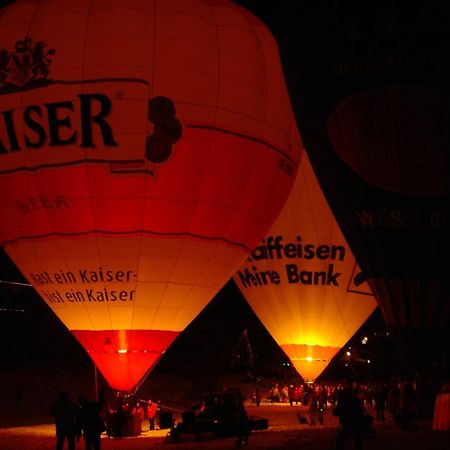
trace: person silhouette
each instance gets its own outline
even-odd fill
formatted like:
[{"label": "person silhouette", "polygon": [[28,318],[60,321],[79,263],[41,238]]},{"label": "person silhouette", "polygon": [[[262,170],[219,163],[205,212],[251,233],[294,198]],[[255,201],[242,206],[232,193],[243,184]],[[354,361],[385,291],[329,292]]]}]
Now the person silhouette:
[{"label": "person silhouette", "polygon": [[100,450],[101,440],[101,433],[106,430],[104,422],[100,415],[100,412],[104,403],[102,396],[99,401],[89,401],[83,396],[79,396],[79,406],[77,414],[77,440],[79,440],[81,435],[83,435],[86,450]]},{"label": "person silhouette", "polygon": [[241,408],[237,408],[234,413],[237,423],[237,429],[238,435],[236,443],[236,447],[240,447],[243,445],[248,445],[248,442],[251,429],[251,425],[246,411],[243,405]]},{"label": "person silhouette", "polygon": [[77,407],[75,403],[71,401],[68,392],[61,392],[58,400],[52,405],[50,412],[55,418],[56,435],[57,439],[56,446],[56,450],[62,450],[67,439],[68,449],[71,450],[75,450],[76,428],[76,423]]},{"label": "person silhouette", "polygon": [[345,388],[339,393],[336,405],[333,411],[334,415],[339,417],[340,427],[336,439],[336,450],[344,450],[347,439],[354,438],[354,450],[362,450],[362,437],[365,421],[364,408],[361,401],[356,392],[353,391],[348,388]]}]

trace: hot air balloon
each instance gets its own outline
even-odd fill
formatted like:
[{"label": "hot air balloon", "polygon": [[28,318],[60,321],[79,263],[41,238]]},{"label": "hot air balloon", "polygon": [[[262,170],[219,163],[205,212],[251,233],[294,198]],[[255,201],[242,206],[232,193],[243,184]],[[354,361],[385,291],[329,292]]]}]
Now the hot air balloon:
[{"label": "hot air balloon", "polygon": [[294,186],[282,211],[266,236],[233,278],[258,317],[289,358],[298,372],[305,380],[314,381],[324,370],[331,360],[360,328],[376,307],[376,302],[356,263],[355,259],[322,193],[307,156],[303,154]]},{"label": "hot air balloon", "polygon": [[443,4],[401,5],[379,2],[326,5],[318,1],[313,4],[290,4],[278,17],[280,26],[272,29],[279,43],[288,85],[301,134],[316,174],[333,211],[378,301],[386,321],[396,336],[404,336],[403,356],[405,368],[426,368],[438,360],[448,341],[450,326],[450,292],[448,280],[448,256],[450,249],[450,152],[449,147],[450,95],[448,56],[450,52],[450,14]]},{"label": "hot air balloon", "polygon": [[243,9],[229,1],[126,0],[104,1],[19,0],[0,11],[0,240],[6,252],[46,302],[87,351],[113,389],[132,392],[173,341],[227,281],[271,225],[287,197],[294,180],[300,153],[275,41],[263,24]]}]

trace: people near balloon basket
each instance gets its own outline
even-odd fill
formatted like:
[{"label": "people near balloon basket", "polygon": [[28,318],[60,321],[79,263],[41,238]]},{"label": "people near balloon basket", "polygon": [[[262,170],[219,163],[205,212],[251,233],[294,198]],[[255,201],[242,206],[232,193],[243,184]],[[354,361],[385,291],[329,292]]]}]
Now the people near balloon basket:
[{"label": "people near balloon basket", "polygon": [[134,426],[133,434],[136,435],[140,434],[142,430],[142,426],[145,416],[145,412],[144,408],[140,402],[136,400],[136,403],[132,410],[131,414],[132,418],[132,422]]},{"label": "people near balloon basket", "polygon": [[155,426],[158,409],[158,404],[150,399],[148,402],[146,410],[146,414],[149,421],[149,430],[155,430]]},{"label": "people near balloon basket", "polygon": [[101,440],[101,434],[107,430],[104,420],[102,416],[102,411],[105,404],[103,394],[98,401],[91,401],[83,396],[79,396],[79,405],[77,413],[77,441],[79,441],[82,435],[85,445],[85,450],[100,450]]},{"label": "people near balloon basket", "polygon": [[132,411],[132,415],[140,419],[141,420],[143,420],[145,415],[145,411],[143,407],[139,401],[137,401]]},{"label": "people near balloon basket", "polygon": [[116,438],[122,438],[124,435],[127,423],[128,417],[128,410],[126,404],[120,403],[112,412],[112,420],[111,435]]},{"label": "people near balloon basket", "polygon": [[67,446],[68,450],[75,450],[76,433],[77,429],[76,425],[77,411],[77,404],[71,400],[68,392],[61,392],[59,398],[52,406],[50,410],[51,415],[53,415],[55,419],[56,436],[57,440],[56,445],[56,450],[63,450],[65,441],[67,441]]},{"label": "people near balloon basket", "polygon": [[137,436],[142,432],[147,412],[147,408],[143,405],[147,402],[141,400],[135,399],[132,395],[124,398],[120,397],[107,409],[105,416],[106,430],[108,437],[121,438],[127,436]]}]

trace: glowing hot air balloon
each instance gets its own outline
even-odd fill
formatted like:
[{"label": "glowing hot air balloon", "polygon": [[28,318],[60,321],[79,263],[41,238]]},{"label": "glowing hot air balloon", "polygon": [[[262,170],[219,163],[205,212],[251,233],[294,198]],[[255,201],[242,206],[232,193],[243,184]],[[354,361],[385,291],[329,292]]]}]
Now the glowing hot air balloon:
[{"label": "glowing hot air balloon", "polygon": [[276,341],[288,356],[299,373],[306,380],[315,380],[327,366],[334,356],[363,324],[376,307],[376,302],[367,284],[363,280],[353,255],[322,193],[307,157],[303,154],[294,187],[280,215],[266,236],[233,278],[256,314]]},{"label": "glowing hot air balloon", "polygon": [[132,391],[172,342],[226,282],[274,221],[293,183],[300,151],[294,140],[292,116],[274,40],[262,23],[230,1],[182,0],[134,0],[103,1],[19,0],[0,11],[0,239],[5,250],[54,312],[79,340],[113,388]]},{"label": "glowing hot air balloon", "polygon": [[291,3],[280,15],[279,27],[275,30],[300,131],[313,166],[331,207],[375,294],[386,321],[395,333],[405,337],[402,352],[406,366],[411,369],[428,368],[447,350],[450,327],[450,292],[448,280],[448,257],[450,249],[450,127],[450,71],[448,63],[450,14],[445,4],[430,2],[426,4],[399,4],[350,2],[322,7],[316,2],[309,4]]}]

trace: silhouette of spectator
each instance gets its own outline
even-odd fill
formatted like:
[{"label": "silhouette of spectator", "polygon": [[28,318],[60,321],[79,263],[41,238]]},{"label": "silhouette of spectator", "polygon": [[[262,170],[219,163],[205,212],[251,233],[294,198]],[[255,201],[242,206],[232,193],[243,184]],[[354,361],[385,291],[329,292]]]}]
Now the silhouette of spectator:
[{"label": "silhouette of spectator", "polygon": [[254,392],[254,401],[257,407],[261,406],[260,405],[261,399],[260,393],[260,389],[259,387],[255,387]]},{"label": "silhouette of spectator", "polygon": [[88,401],[85,397],[81,396],[79,398],[79,406],[77,416],[77,440],[79,440],[82,433],[85,443],[85,450],[100,450],[101,437],[101,433],[106,430],[105,424],[100,414],[104,404],[103,396],[98,402],[94,401]]},{"label": "silhouette of spectator", "polygon": [[117,408],[113,414],[113,418],[112,423],[113,423],[112,430],[112,435],[116,438],[121,438],[125,430],[128,418],[126,404],[118,404]]},{"label": "silhouette of spectator", "polygon": [[135,406],[133,409],[132,414],[136,416],[141,420],[143,420],[145,415],[145,413],[144,409],[140,403],[141,402],[137,401]]},{"label": "silhouette of spectator", "polygon": [[281,403],[282,401],[284,403],[289,401],[289,389],[287,385],[283,385],[280,392],[281,399]]},{"label": "silhouette of spectator", "polygon": [[311,396],[311,401],[308,409],[309,415],[309,424],[310,426],[314,426],[316,424],[316,420],[317,414],[319,410],[319,403],[316,395]]},{"label": "silhouette of spectator", "polygon": [[334,415],[339,417],[340,424],[340,428],[336,438],[336,450],[344,450],[347,440],[353,437],[355,450],[362,450],[362,435],[365,424],[364,410],[362,402],[356,394],[356,393],[345,387],[339,394],[336,405],[333,411]]},{"label": "silhouette of spectator", "polygon": [[156,402],[151,401],[150,399],[147,406],[147,416],[149,420],[149,430],[155,430],[155,422],[157,414],[158,407]]},{"label": "silhouette of spectator", "polygon": [[416,402],[414,388],[413,383],[409,381],[405,381],[402,385],[399,407],[399,411],[398,422],[401,427],[407,429],[413,427],[413,420],[416,414]]},{"label": "silhouette of spectator", "polygon": [[61,450],[63,449],[65,440],[67,440],[68,448],[70,450],[75,450],[76,428],[76,423],[77,407],[75,403],[71,401],[68,392],[61,392],[59,398],[51,408],[50,412],[55,418],[55,422],[57,442],[56,449]]},{"label": "silhouette of spectator", "polygon": [[400,390],[397,382],[393,382],[390,387],[389,392],[388,390],[387,406],[395,422],[398,422],[399,417],[400,403]]},{"label": "silhouette of spectator", "polygon": [[272,393],[272,398],[274,402],[280,402],[281,400],[281,396],[279,388],[279,386],[277,383],[273,386]]},{"label": "silhouette of spectator", "polygon": [[132,411],[133,424],[135,429],[134,428],[134,433],[138,435],[139,434],[140,434],[142,430],[142,426],[145,416],[145,411],[143,407],[139,401],[137,401]]},{"label": "silhouette of spectator", "polygon": [[236,409],[234,413],[238,424],[238,437],[236,443],[236,447],[240,447],[248,444],[249,437],[251,429],[250,428],[251,424],[246,411],[243,406]]},{"label": "silhouette of spectator", "polygon": [[385,418],[385,409],[387,400],[388,392],[386,386],[381,383],[377,387],[374,397],[376,412],[376,420],[379,422],[384,422]]},{"label": "silhouette of spectator", "polygon": [[290,406],[294,406],[293,405],[295,394],[295,389],[293,385],[291,384],[288,388],[288,398]]},{"label": "silhouette of spectator", "polygon": [[323,399],[319,398],[318,405],[317,419],[322,426],[324,423],[324,415],[326,407],[326,399],[324,404]]}]

